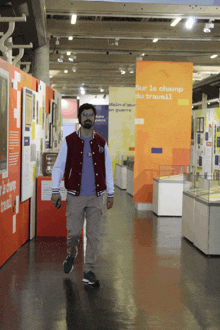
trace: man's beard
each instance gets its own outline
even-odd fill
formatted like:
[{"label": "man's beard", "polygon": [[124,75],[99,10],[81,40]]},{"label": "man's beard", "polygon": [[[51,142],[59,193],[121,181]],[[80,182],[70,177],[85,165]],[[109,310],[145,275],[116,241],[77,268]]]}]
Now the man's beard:
[{"label": "man's beard", "polygon": [[93,126],[91,122],[84,122],[84,124],[82,125],[85,129],[89,129]]}]

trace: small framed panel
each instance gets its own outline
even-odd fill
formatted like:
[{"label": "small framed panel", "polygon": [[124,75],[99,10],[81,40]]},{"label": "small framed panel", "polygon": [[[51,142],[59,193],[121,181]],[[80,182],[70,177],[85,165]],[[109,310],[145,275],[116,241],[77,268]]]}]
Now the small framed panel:
[{"label": "small framed panel", "polygon": [[203,133],[204,131],[204,117],[198,117],[197,120],[196,127],[197,133]]},{"label": "small framed panel", "polygon": [[2,173],[2,178],[4,178],[8,177],[8,155],[9,133],[9,74],[6,70],[0,69],[0,133],[0,173]]}]

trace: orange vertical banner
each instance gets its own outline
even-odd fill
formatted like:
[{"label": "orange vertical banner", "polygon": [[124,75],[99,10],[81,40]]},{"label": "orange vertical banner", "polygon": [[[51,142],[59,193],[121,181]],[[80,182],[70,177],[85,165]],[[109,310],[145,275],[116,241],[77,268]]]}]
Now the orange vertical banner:
[{"label": "orange vertical banner", "polygon": [[190,165],[191,131],[192,101],[192,83],[193,63],[171,62],[137,61],[136,74],[136,90],[135,113],[135,153],[134,176],[134,194],[133,201],[137,203],[152,203],[153,181],[154,174],[159,173],[159,165]]}]

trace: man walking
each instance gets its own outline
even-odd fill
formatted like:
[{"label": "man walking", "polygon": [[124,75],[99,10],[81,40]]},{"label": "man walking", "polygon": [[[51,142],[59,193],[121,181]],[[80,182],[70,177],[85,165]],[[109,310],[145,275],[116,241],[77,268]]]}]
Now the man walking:
[{"label": "man walking", "polygon": [[97,252],[98,254],[98,245],[105,189],[107,193],[107,210],[113,206],[114,190],[112,166],[106,140],[93,130],[96,117],[96,108],[91,104],[85,103],[78,108],[78,117],[81,128],[77,131],[67,136],[62,143],[57,159],[52,171],[52,193],[51,200],[52,204],[56,206],[57,201],[61,199],[60,192],[60,186],[63,176],[65,177],[65,188],[67,189],[66,212],[67,224],[67,257],[63,264],[65,273],[69,273],[73,270],[74,264],[74,260],[77,255],[79,239],[84,222],[84,211],[86,216],[86,229],[87,243],[85,261],[83,267],[84,273],[83,282],[94,286],[100,285],[94,273]]}]

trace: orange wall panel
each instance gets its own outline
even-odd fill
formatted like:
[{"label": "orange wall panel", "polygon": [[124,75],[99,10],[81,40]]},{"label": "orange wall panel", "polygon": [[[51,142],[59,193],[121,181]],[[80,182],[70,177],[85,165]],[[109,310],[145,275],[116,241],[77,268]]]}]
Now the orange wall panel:
[{"label": "orange wall panel", "polygon": [[54,90],[52,89],[48,86],[46,86],[46,113],[50,113],[50,100],[53,99],[54,99]]},{"label": "orange wall panel", "polygon": [[[159,165],[190,165],[191,131],[192,101],[192,79],[193,63],[171,62],[138,61],[136,71],[136,89],[135,118],[141,120],[142,124],[135,124],[135,154],[134,177],[134,194],[133,201],[137,203],[152,203],[151,185],[153,185],[153,181],[152,176],[148,176],[144,182],[140,179],[145,170],[159,171]],[[140,192],[144,186],[148,187],[146,192],[141,196]]]},{"label": "orange wall panel", "polygon": [[[9,89],[8,118],[8,176],[4,178],[2,177],[2,173],[0,173],[0,249],[0,266],[2,266],[12,254],[16,252],[29,238],[29,200],[21,203],[20,200],[21,174],[21,125],[22,115],[21,111],[22,107],[22,95],[23,87],[26,87],[36,91],[38,80],[1,59],[0,60],[0,68],[9,73]],[[16,215],[16,230],[13,234],[13,219]],[[20,113],[17,107],[19,98],[20,96]],[[17,201],[16,196],[19,196],[18,205],[16,206]],[[13,189],[9,188],[13,182]],[[18,206],[18,213],[16,210],[17,206]],[[0,155],[1,153],[1,145],[0,147]]]},{"label": "orange wall panel", "polygon": [[[9,148],[8,152],[9,156],[8,177],[2,180],[2,176],[0,173],[0,186],[2,187],[9,183],[16,182],[16,188],[10,192],[8,188],[5,194],[1,194],[0,199],[1,204],[0,215],[0,240],[1,244],[0,255],[0,266],[22,245],[29,239],[29,200],[21,203],[19,197],[19,212],[16,214],[16,196],[20,196],[20,187],[21,183],[20,179],[21,157],[21,121],[22,95],[23,87],[28,87],[36,92],[37,80],[24,72],[4,61],[0,59],[0,67],[9,73],[9,110],[8,117],[9,127],[8,138]],[[17,100],[19,91],[21,93],[20,112],[20,127],[18,127],[15,113],[17,106]],[[4,210],[2,206],[7,200],[11,200],[11,207],[6,210]],[[13,233],[13,216],[16,215],[16,231],[17,232]],[[16,73],[20,73],[20,82],[15,83]],[[13,143],[16,136],[17,144]],[[16,153],[16,161],[13,161]]]}]

